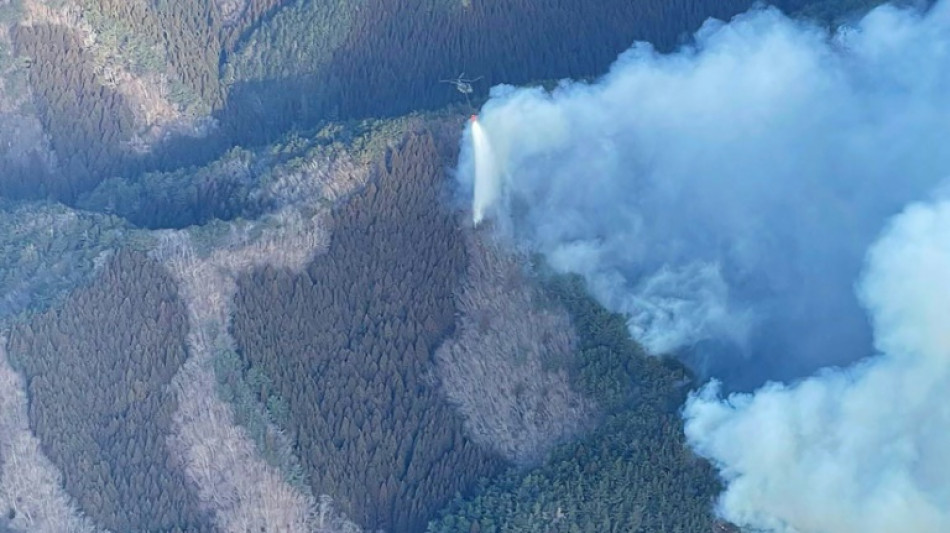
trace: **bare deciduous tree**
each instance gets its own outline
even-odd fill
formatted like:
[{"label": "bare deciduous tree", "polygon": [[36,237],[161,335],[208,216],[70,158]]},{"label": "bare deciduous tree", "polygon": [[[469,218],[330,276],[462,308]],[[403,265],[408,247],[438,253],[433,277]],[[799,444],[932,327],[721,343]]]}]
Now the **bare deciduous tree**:
[{"label": "bare deciduous tree", "polygon": [[467,242],[469,261],[467,279],[457,296],[458,306],[461,311],[460,326],[455,336],[444,343],[436,353],[438,373],[444,392],[464,415],[466,429],[476,441],[495,450],[516,464],[530,464],[540,460],[552,446],[583,430],[593,410],[593,403],[571,389],[567,374],[562,365],[573,357],[574,335],[569,318],[564,310],[544,301],[522,270],[523,258],[504,250],[486,234],[469,234]]},{"label": "bare deciduous tree", "polygon": [[[201,502],[215,514],[218,526],[224,531],[339,532],[355,533],[361,531],[359,527],[331,509],[331,498],[324,496],[319,500],[289,484],[279,470],[261,458],[254,442],[243,428],[236,423],[232,408],[215,395],[214,354],[221,350],[235,350],[235,342],[229,331],[232,301],[238,276],[252,269],[267,265],[301,271],[316,253],[322,253],[328,247],[331,221],[327,207],[317,208],[305,201],[310,193],[326,192],[326,188],[304,188],[294,191],[297,202],[288,201],[283,209],[256,222],[232,222],[226,235],[205,254],[198,253],[190,235],[184,231],[168,231],[160,233],[160,243],[153,253],[161,259],[176,279],[189,311],[189,359],[172,381],[179,405],[173,424],[175,433],[168,439],[169,446],[183,460],[187,474],[197,487]],[[279,428],[270,425],[265,429],[289,456],[291,444]],[[320,181],[330,183],[328,176],[322,176]],[[360,181],[347,180],[349,185]]]},{"label": "bare deciduous tree", "polygon": [[351,192],[366,184],[369,177],[369,166],[355,161],[351,155],[338,146],[334,146],[317,156],[313,156],[303,163],[283,165],[275,169],[273,179],[265,185],[262,195],[276,204],[282,206],[320,199],[335,203]]}]

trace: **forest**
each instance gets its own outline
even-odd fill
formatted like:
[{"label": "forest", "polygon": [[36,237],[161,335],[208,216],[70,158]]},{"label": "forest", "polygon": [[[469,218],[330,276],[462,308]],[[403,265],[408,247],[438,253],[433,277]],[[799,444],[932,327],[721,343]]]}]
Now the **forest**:
[{"label": "forest", "polygon": [[[377,151],[370,183],[333,211],[331,242],[302,270],[263,265],[237,275],[230,331],[235,346],[214,356],[219,392],[233,407],[235,422],[250,432],[264,431],[254,444],[298,489],[310,494],[332,494],[334,510],[369,531],[551,530],[602,529],[653,531],[659,525],[685,531],[707,531],[713,522],[708,507],[717,485],[708,465],[692,457],[683,443],[677,412],[690,374],[675,362],[649,357],[629,338],[622,317],[608,313],[586,295],[579,279],[555,277],[538,264],[527,277],[513,283],[533,285],[544,297],[526,310],[512,308],[498,320],[531,328],[530,309],[562,309],[577,337],[569,353],[543,355],[546,369],[568,376],[567,386],[597,406],[597,428],[585,427],[579,440],[555,440],[540,457],[518,465],[466,430],[464,417],[444,395],[436,367],[436,352],[456,327],[461,286],[472,261],[501,261],[464,234],[446,204],[441,161],[454,157],[453,139],[434,121],[431,129],[407,129],[396,145]],[[9,361],[28,382],[30,427],[45,454],[63,474],[65,493],[91,521],[110,530],[191,531],[220,529],[222,513],[188,481],[189,467],[160,444],[175,432],[176,397],[168,388],[193,348],[182,287],[162,265],[165,256],[132,251],[127,246],[100,266],[92,282],[73,292],[59,305],[17,321],[5,343]],[[290,462],[279,460],[279,434],[293,442]],[[502,351],[496,364],[521,365],[519,354]],[[529,328],[523,342],[543,342]],[[267,424],[277,425],[281,432],[268,436]],[[68,438],[56,428],[72,428]]]},{"label": "forest", "polygon": [[[0,195],[13,198],[53,198],[71,205],[103,180],[114,177],[135,182],[145,172],[168,171],[206,163],[237,146],[250,148],[276,141],[286,130],[318,128],[323,121],[391,117],[422,109],[436,109],[459,100],[449,86],[438,82],[464,72],[480,77],[475,96],[484,95],[492,84],[595,76],[636,39],[650,42],[663,51],[675,46],[708,17],[727,18],[750,7],[750,0],[709,3],[696,0],[670,2],[613,0],[596,5],[578,0],[561,0],[545,7],[542,17],[534,4],[521,0],[458,3],[446,0],[363,1],[346,7],[334,1],[249,0],[242,2],[115,2],[111,0],[66,0],[48,7],[37,0],[12,0],[24,22],[8,16],[11,61],[27,74],[34,114],[47,134],[56,161],[45,169],[27,156],[6,162],[12,171],[0,173]],[[777,5],[792,12],[810,5],[806,0],[782,0]],[[814,8],[818,16],[829,16],[836,6],[824,1]]]},{"label": "forest", "polygon": [[166,388],[187,355],[185,341],[187,318],[174,283],[160,266],[139,254],[124,252],[114,258],[91,286],[77,291],[59,308],[34,317],[11,331],[6,347],[12,364],[22,369],[29,386],[31,428],[43,444],[43,451],[63,473],[66,491],[92,520],[113,531],[152,530],[208,531],[210,520],[199,511],[180,471],[164,444],[175,402]]},{"label": "forest", "polygon": [[258,392],[262,403],[285,402],[289,410],[285,428],[295,436],[306,476],[314,486],[330,489],[346,514],[371,530],[406,531],[422,530],[428,517],[457,491],[466,491],[478,478],[493,475],[502,464],[464,436],[459,418],[426,377],[433,351],[455,321],[452,292],[464,260],[461,238],[450,216],[439,207],[440,177],[437,150],[430,135],[408,137],[402,149],[392,154],[377,178],[334,218],[334,236],[327,252],[298,274],[266,270],[238,280],[233,331],[245,368],[261,370],[271,384]]},{"label": "forest", "polygon": [[[625,317],[608,311],[589,295],[581,277],[557,274],[542,258],[507,248],[488,227],[473,228],[466,218],[453,175],[465,120],[496,83],[527,84],[596,76],[637,39],[664,51],[681,46],[708,17],[728,18],[749,8],[751,1],[554,0],[542,6],[525,0],[187,0],[11,0],[0,6],[0,294],[0,532],[277,531],[340,532],[738,532],[712,510],[722,486],[711,465],[687,448],[680,409],[697,379],[683,363],[647,352],[630,336]],[[830,24],[880,3],[875,0],[780,0],[780,9]],[[470,97],[439,81],[463,74],[477,79]]]}]

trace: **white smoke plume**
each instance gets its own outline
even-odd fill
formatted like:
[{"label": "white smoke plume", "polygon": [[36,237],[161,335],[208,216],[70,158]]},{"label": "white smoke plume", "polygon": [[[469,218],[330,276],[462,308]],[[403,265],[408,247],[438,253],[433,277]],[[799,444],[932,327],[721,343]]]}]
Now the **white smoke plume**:
[{"label": "white smoke plume", "polygon": [[[950,531],[950,410],[943,395],[950,389],[950,199],[920,204],[950,171],[950,1],[940,1],[925,12],[885,6],[832,33],[765,8],[727,22],[707,22],[690,47],[662,56],[641,43],[623,55],[605,77],[591,84],[563,82],[555,91],[496,87],[479,119],[493,146],[497,202],[483,208],[518,245],[544,253],[555,269],[582,274],[601,303],[628,314],[631,332],[652,350],[716,354],[704,371],[722,377],[691,396],[684,410],[690,446],[717,465],[726,485],[717,507],[720,515],[747,530],[780,533],[934,533]],[[471,184],[471,152],[463,151],[459,179]],[[821,367],[827,368],[792,384],[764,380],[799,378]],[[758,390],[721,396],[721,388]]]},{"label": "white smoke plume", "polygon": [[[494,151],[489,185],[493,192],[480,194],[473,216],[490,215],[520,246],[543,253],[555,269],[583,274],[595,296],[609,308],[629,314],[630,331],[652,351],[689,353],[704,374],[721,376],[729,388],[748,389],[770,379],[798,378],[828,364],[846,364],[870,349],[870,328],[851,287],[860,272],[864,252],[885,220],[930,190],[950,169],[950,6],[942,1],[926,12],[880,7],[849,28],[831,32],[805,22],[790,20],[774,9],[757,9],[728,23],[709,21],[695,36],[694,43],[673,54],[661,55],[645,44],[637,44],[619,58],[606,76],[592,83],[562,82],[556,89],[495,87],[478,120]],[[465,141],[458,174],[462,184],[476,189],[471,139]],[[490,206],[480,199],[496,197]]]},{"label": "white smoke plume", "polygon": [[945,397],[950,388],[950,201],[929,205],[915,204],[894,220],[868,254],[867,269],[858,291],[872,318],[876,348],[882,353],[842,370],[829,370],[791,386],[770,383],[754,394],[736,394],[721,402],[714,383],[688,400],[686,433],[693,447],[716,464],[729,485],[719,502],[719,513],[735,524],[760,530],[794,533],[940,533],[950,531],[950,406]]}]

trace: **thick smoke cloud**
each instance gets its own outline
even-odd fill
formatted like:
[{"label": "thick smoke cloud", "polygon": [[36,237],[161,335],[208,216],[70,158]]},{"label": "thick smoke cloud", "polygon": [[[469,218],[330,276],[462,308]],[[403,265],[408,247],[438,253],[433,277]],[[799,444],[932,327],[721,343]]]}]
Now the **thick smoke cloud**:
[{"label": "thick smoke cloud", "polygon": [[[750,530],[786,533],[934,533],[950,531],[950,412],[944,397],[950,386],[950,192],[938,184],[950,174],[950,2],[942,1],[925,13],[886,7],[875,10],[852,27],[831,33],[763,9],[724,23],[707,23],[689,48],[665,57],[640,44],[620,57],[608,75],[592,84],[564,83],[556,90],[497,88],[479,118],[493,151],[497,200],[479,209],[520,246],[544,253],[553,267],[583,275],[606,306],[629,314],[631,332],[654,351],[708,356],[709,365],[700,369],[720,378],[690,397],[684,412],[689,443],[717,466],[727,485],[717,507],[723,517]],[[470,152],[463,152],[459,179],[472,180]],[[721,396],[722,388],[758,387],[758,391]],[[766,380],[798,378],[825,366],[811,377],[788,385]]]},{"label": "thick smoke cloud", "polygon": [[[870,327],[852,289],[866,251],[885,220],[930,190],[950,169],[950,9],[942,2],[925,14],[888,7],[877,9],[851,28],[831,33],[768,9],[747,13],[729,23],[709,22],[696,34],[694,44],[672,55],[662,55],[640,43],[621,56],[607,75],[591,84],[565,82],[553,91],[496,86],[479,119],[493,150],[500,191],[493,205],[478,207],[521,246],[543,253],[556,269],[583,274],[596,297],[608,307],[629,314],[631,332],[652,351],[688,353],[701,372],[722,377],[729,388],[750,388],[765,380],[801,377],[824,365],[848,363],[870,351]],[[459,175],[462,184],[473,185],[471,141],[464,143]]]},{"label": "thick smoke cloud", "polygon": [[791,386],[769,384],[752,395],[739,393],[722,402],[717,399],[717,387],[712,384],[690,399],[686,408],[686,433],[695,450],[716,462],[729,486],[720,499],[720,513],[735,524],[781,532],[816,533],[890,533],[894,532],[939,533],[950,531],[950,404],[945,400],[950,384],[950,204],[944,201],[931,205],[915,205],[895,219],[868,254],[867,270],[858,291],[872,318],[878,355],[844,370],[830,370]]}]

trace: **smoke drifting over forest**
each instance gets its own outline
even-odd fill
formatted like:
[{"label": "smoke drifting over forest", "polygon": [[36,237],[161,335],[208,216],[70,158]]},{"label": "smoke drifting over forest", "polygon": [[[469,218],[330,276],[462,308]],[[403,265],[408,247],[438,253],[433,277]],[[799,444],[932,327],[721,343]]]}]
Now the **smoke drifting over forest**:
[{"label": "smoke drifting over forest", "polygon": [[[563,82],[553,91],[496,86],[478,119],[494,151],[498,201],[476,207],[507,230],[521,246],[544,253],[555,269],[583,274],[596,297],[609,308],[630,314],[630,331],[653,352],[688,351],[702,373],[724,377],[729,387],[748,388],[765,380],[800,377],[822,366],[847,363],[869,352],[871,328],[852,291],[865,253],[884,221],[950,173],[950,151],[943,146],[950,135],[950,93],[948,5],[941,2],[926,14],[889,7],[878,8],[852,27],[833,33],[764,8],[740,16],[728,23],[710,21],[695,36],[694,44],[670,55],[659,55],[648,44],[637,44],[620,56],[607,75],[591,84]],[[475,185],[471,138],[464,142],[459,178],[466,185]]]},{"label": "smoke drifting over forest", "polygon": [[[726,482],[718,512],[740,526],[774,532],[821,533],[950,531],[950,413],[943,392],[950,388],[950,202],[940,184],[950,174],[950,2],[936,3],[926,13],[887,6],[832,34],[769,9],[748,12],[729,23],[707,22],[692,45],[672,55],[658,55],[646,44],[636,45],[617,60],[608,75],[593,83],[563,83],[553,91],[497,87],[480,114],[480,123],[492,145],[499,186],[492,206],[479,206],[519,246],[543,253],[556,269],[582,274],[595,296],[608,307],[629,314],[629,328],[651,351],[684,353],[705,374],[720,378],[728,390],[760,386],[766,380],[792,380],[827,367],[810,378],[788,386],[771,381],[755,392],[721,397],[719,380],[707,386],[687,402],[685,431],[694,449],[714,462]],[[470,141],[464,145],[459,178],[465,185],[473,180]]]}]

